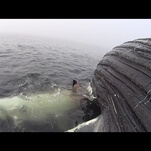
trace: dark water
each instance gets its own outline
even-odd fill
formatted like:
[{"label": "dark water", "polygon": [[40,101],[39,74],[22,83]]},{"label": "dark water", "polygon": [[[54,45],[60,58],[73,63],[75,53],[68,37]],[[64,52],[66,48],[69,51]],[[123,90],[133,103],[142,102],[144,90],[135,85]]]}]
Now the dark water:
[{"label": "dark water", "polygon": [[[0,97],[1,99],[10,97],[14,96],[18,96],[22,95],[27,96],[30,94],[49,93],[54,93],[57,89],[66,90],[72,88],[72,80],[75,79],[79,81],[80,85],[85,90],[89,82],[90,82],[97,64],[102,56],[100,53],[97,54],[96,48],[91,47],[87,46],[83,46],[56,41],[54,40],[24,37],[18,36],[7,36],[1,35],[0,38]],[[69,112],[61,119],[61,123],[65,122],[64,127],[62,128],[58,128],[56,123],[56,130],[55,127],[55,122],[50,122],[47,117],[47,124],[41,120],[36,123],[36,119],[34,122],[31,120],[24,122],[24,131],[63,131],[73,127],[83,121],[85,114],[82,109],[81,105],[77,106],[76,104],[76,109],[71,108],[71,112],[72,116],[68,116]],[[15,131],[15,129],[12,125],[13,121],[10,116],[10,121],[7,117],[7,121],[3,121],[5,116],[9,114],[7,110],[2,108],[0,113],[4,114],[3,120],[0,120],[0,124],[2,123],[5,128],[0,130],[1,131]],[[55,121],[55,117],[51,115],[51,119]],[[11,124],[8,126],[9,120]],[[20,129],[16,131],[21,131],[21,125]],[[10,129],[7,127],[12,127]]]}]

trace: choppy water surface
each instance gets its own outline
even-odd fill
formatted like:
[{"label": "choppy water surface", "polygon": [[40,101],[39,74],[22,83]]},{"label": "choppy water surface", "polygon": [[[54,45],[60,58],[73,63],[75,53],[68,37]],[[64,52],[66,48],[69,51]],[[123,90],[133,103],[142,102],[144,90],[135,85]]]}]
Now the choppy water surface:
[{"label": "choppy water surface", "polygon": [[[89,47],[60,42],[53,40],[46,40],[42,39],[17,36],[1,36],[0,37],[0,131],[31,131],[29,132],[38,131],[64,131],[71,128],[84,121],[86,116],[86,112],[80,102],[83,94],[87,92],[88,83],[90,82],[97,64],[102,56],[100,53],[96,54],[96,48]],[[76,93],[72,93],[71,88],[72,88],[72,79],[78,80],[80,84],[80,90]]]}]

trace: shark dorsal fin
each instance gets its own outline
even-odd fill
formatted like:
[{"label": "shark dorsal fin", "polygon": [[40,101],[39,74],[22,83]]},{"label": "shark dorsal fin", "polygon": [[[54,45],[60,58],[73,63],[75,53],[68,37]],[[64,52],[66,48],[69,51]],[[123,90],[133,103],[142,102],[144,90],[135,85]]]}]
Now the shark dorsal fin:
[{"label": "shark dorsal fin", "polygon": [[77,81],[73,79],[73,86],[74,88],[75,84],[79,83]]}]

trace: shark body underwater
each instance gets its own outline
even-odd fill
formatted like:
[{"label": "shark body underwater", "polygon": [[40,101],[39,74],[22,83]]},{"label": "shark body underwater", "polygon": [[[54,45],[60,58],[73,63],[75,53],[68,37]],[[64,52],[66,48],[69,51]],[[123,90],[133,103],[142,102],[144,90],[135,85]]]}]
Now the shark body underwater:
[{"label": "shark body underwater", "polygon": [[[62,90],[58,89],[58,90],[52,93],[49,92],[37,93],[25,95],[22,94],[15,96],[0,98],[0,131],[3,132],[35,132],[39,131],[41,132],[45,131],[49,132],[60,131],[64,131],[68,129],[72,128],[77,125],[75,125],[75,121],[78,123],[82,123],[82,118],[84,114],[80,106],[80,101],[85,98],[87,98],[83,94],[83,93],[79,87],[79,85],[76,80],[73,80],[73,88],[69,90]],[[80,91],[77,91],[77,89],[80,89]]]}]

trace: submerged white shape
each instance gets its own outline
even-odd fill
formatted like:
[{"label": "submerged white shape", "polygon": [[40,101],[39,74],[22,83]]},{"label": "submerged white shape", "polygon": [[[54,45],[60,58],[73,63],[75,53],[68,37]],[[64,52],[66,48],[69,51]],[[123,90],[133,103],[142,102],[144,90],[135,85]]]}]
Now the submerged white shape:
[{"label": "submerged white shape", "polygon": [[[63,93],[57,92],[60,94],[56,96],[52,95],[54,94],[48,93],[30,94],[28,97],[28,95],[25,97],[19,95],[17,96],[2,98],[0,98],[0,110],[2,109],[6,111],[10,117],[11,117],[15,120],[19,119],[23,121],[30,120],[34,120],[39,121],[47,119],[48,116],[50,116],[50,114],[56,114],[56,112],[62,112],[66,110],[70,110],[72,108],[76,108],[74,107],[78,106],[78,100],[80,100],[79,98],[73,97],[72,96],[72,91],[65,91],[65,93]],[[27,98],[30,98],[28,101]],[[58,115],[55,116],[58,117]],[[76,101],[71,101],[74,100]],[[53,101],[53,105],[52,103]],[[36,116],[36,120],[35,118]]]},{"label": "submerged white shape", "polygon": [[[16,128],[20,128],[27,122],[33,122],[34,124],[38,123],[38,124],[42,123],[43,125],[49,123],[50,125],[51,118],[53,119],[54,117],[57,118],[57,122],[59,122],[55,124],[58,124],[62,117],[62,115],[65,120],[67,118],[62,114],[69,112],[73,109],[75,109],[79,107],[80,102],[81,98],[83,98],[82,94],[72,92],[72,90],[60,90],[60,88],[57,88],[59,89],[52,93],[46,92],[30,94],[23,95],[23,93],[22,93],[17,96],[12,96],[8,97],[0,98],[0,121],[2,118],[7,121],[8,117],[13,120]],[[65,123],[69,121],[64,121],[63,124],[66,125]],[[57,126],[60,127],[60,126],[61,125]]]},{"label": "submerged white shape", "polygon": [[[51,118],[56,118],[57,123],[54,124],[58,124],[58,127],[61,127],[66,126],[68,121],[63,121],[63,122],[62,126],[58,123],[61,121],[61,118],[66,119],[65,115],[69,112],[70,112],[74,109],[79,108],[80,102],[82,98],[83,100],[83,95],[86,89],[81,88],[80,92],[74,92],[71,90],[60,90],[60,88],[59,88],[54,92],[52,93],[46,92],[30,94],[23,95],[25,94],[21,93],[17,96],[12,96],[8,97],[0,98],[0,121],[2,118],[7,121],[8,116],[14,122],[14,126],[19,129],[24,127],[26,123],[32,123],[36,125],[37,122],[38,126],[41,122],[44,125],[50,124],[51,120]],[[55,128],[51,124],[50,127]]]}]

